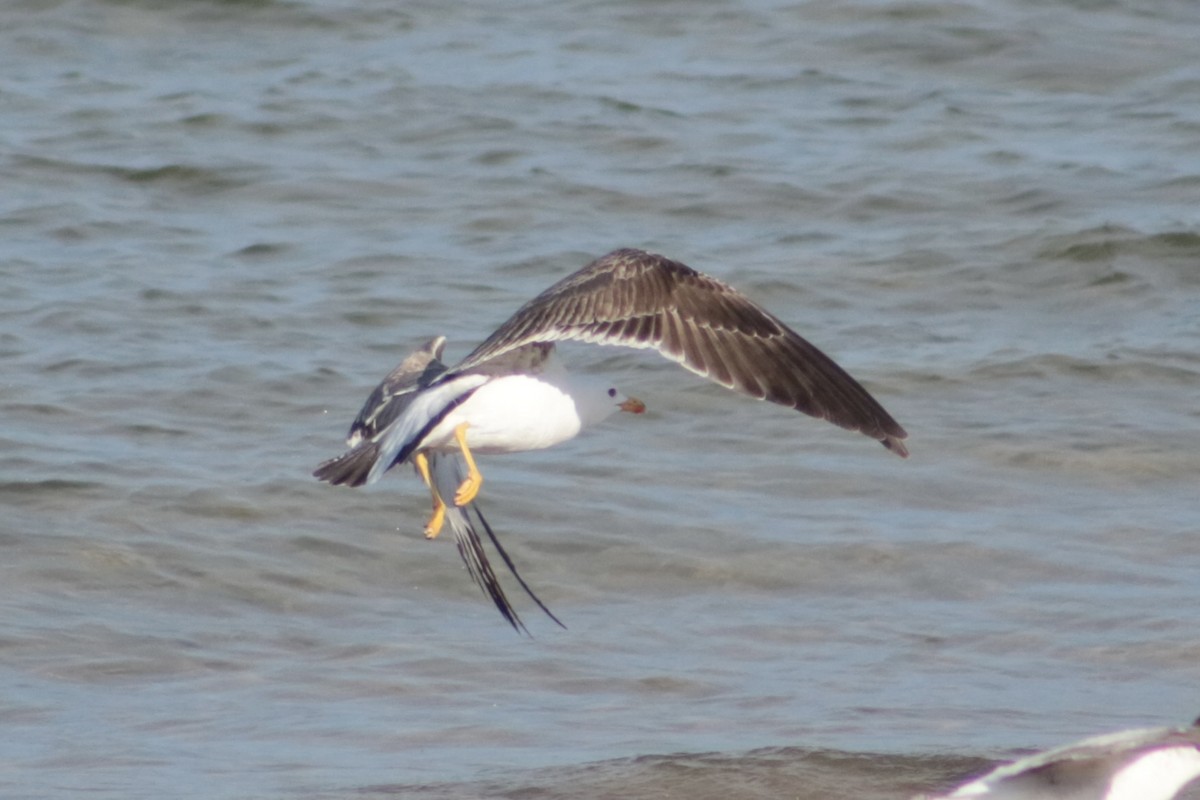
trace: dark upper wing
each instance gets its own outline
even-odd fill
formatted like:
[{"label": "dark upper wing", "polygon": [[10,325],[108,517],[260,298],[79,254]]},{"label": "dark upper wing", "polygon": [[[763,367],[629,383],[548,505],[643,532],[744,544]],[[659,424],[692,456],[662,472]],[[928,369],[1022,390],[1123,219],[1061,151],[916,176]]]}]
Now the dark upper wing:
[{"label": "dark upper wing", "polygon": [[656,350],[695,373],[756,398],[787,406],[875,438],[896,454],[907,457],[906,432],[864,388],[831,359],[760,306],[723,282],[667,258],[631,249],[621,249],[605,255],[536,296],[451,371],[455,374],[482,368],[485,363],[531,343],[570,340]]},{"label": "dark upper wing", "polygon": [[445,337],[439,336],[428,341],[398,364],[371,393],[350,428],[347,438],[347,444],[353,447],[384,429],[401,414],[408,405],[416,391],[429,385],[432,381],[446,370],[446,366],[440,361],[446,341]]}]

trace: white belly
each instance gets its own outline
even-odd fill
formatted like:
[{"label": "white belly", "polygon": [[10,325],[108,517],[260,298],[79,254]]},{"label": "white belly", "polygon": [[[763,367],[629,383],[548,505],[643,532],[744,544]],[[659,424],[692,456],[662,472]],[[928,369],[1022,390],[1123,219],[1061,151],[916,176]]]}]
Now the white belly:
[{"label": "white belly", "polygon": [[443,450],[457,449],[453,431],[462,423],[468,423],[467,442],[472,451],[486,454],[514,452],[546,448],[570,439],[579,433],[582,423],[574,398],[559,386],[525,375],[512,375],[492,380],[478,389],[459,407],[446,416],[424,440],[422,447]]}]

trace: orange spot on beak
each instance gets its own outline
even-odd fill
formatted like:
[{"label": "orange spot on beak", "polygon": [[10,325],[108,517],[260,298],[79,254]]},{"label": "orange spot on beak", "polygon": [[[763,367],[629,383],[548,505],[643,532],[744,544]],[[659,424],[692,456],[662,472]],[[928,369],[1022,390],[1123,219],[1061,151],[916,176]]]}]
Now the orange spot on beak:
[{"label": "orange spot on beak", "polygon": [[646,409],[645,404],[639,400],[631,397],[617,406],[623,411],[635,414],[642,414]]}]

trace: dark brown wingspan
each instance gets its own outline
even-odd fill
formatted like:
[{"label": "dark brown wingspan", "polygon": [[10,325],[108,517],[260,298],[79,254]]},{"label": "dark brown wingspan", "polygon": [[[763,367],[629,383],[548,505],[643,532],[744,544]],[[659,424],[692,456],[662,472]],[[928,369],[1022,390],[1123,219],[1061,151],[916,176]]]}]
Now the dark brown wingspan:
[{"label": "dark brown wingspan", "polygon": [[489,361],[530,343],[575,340],[600,344],[653,349],[698,374],[750,396],[783,405],[872,437],[902,457],[907,457],[906,432],[864,388],[831,359],[773,315],[725,283],[664,257],[629,248],[609,253],[552,286],[519,309],[504,325],[450,371],[456,374],[481,368]]}]

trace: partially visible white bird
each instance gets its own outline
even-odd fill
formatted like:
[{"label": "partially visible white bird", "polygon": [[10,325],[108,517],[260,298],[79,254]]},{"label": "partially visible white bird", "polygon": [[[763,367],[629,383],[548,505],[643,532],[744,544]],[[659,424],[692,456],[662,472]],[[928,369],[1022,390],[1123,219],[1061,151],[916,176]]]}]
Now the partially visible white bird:
[{"label": "partially visible white bird", "polygon": [[1186,785],[1200,776],[1200,719],[1189,728],[1160,728],[1127,730],[1088,738],[1075,743],[1036,754],[1002,766],[946,795],[934,797],[922,795],[913,800],[1128,800],[1171,800]]},{"label": "partially visible white bird", "polygon": [[[453,494],[453,507],[467,507],[477,496],[483,479],[473,454],[517,452],[549,447],[569,439],[618,410],[641,413],[646,407],[605,381],[568,374],[555,355],[555,342],[570,340],[658,351],[691,371],[750,396],[784,405],[874,438],[904,458],[906,432],[864,388],[833,361],[775,317],[725,283],[661,256],[625,248],[601,257],[533,298],[456,366],[448,369],[428,358],[417,382],[397,394],[386,379],[356,421],[349,452],[319,465],[313,476],[332,484],[358,486],[376,481],[395,464],[412,462],[432,490],[434,511],[426,527],[426,536],[436,537],[450,508],[431,476],[430,458],[439,453],[459,453],[467,473]],[[421,355],[406,371],[420,368]]]}]

